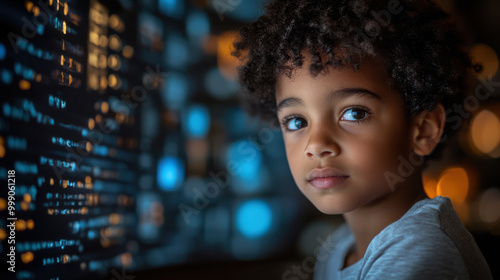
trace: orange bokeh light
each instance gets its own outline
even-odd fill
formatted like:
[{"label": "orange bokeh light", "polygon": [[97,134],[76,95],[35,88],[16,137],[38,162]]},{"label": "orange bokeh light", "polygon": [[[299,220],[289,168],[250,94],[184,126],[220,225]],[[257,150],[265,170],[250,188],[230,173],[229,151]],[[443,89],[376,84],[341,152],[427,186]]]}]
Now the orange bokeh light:
[{"label": "orange bokeh light", "polygon": [[440,177],[437,186],[436,194],[440,196],[445,196],[450,198],[453,203],[459,204],[464,203],[467,197],[469,189],[469,180],[468,175],[465,169],[460,167],[452,167],[445,170]]}]

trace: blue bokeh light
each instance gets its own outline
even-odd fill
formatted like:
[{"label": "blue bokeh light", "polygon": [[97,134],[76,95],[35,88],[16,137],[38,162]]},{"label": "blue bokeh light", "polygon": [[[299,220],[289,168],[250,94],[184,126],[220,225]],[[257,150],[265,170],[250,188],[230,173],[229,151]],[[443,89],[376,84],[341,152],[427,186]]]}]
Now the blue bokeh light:
[{"label": "blue bokeh light", "polygon": [[175,18],[180,19],[184,16],[184,1],[182,0],[159,0],[158,3],[159,11],[165,15]]},{"label": "blue bokeh light", "polygon": [[189,61],[189,47],[187,42],[184,38],[179,35],[171,35],[166,39],[165,56],[165,61],[168,66],[177,69],[185,69]]},{"label": "blue bokeh light", "polygon": [[227,154],[227,162],[233,161],[236,162],[237,166],[236,176],[244,180],[251,180],[254,178],[258,177],[259,172],[259,168],[262,162],[262,156],[260,151],[256,145],[253,141],[243,140],[235,142],[229,147]]},{"label": "blue bokeh light", "polygon": [[210,127],[210,116],[209,111],[206,106],[202,105],[192,105],[188,110],[186,116],[185,124],[186,134],[191,137],[200,138],[206,136]]},{"label": "blue bokeh light", "polygon": [[[270,1],[265,0],[261,1],[236,0],[237,1],[230,1],[229,6],[220,6],[222,7],[226,7],[228,16],[238,20],[243,21],[249,22],[254,21],[263,14],[263,8],[265,3]],[[220,1],[221,3],[225,1]]]},{"label": "blue bokeh light", "polygon": [[170,191],[175,190],[182,184],[184,177],[184,171],[185,173],[183,162],[179,158],[173,157],[167,156],[169,157],[164,157],[159,160],[157,171],[157,182],[161,190]]},{"label": "blue bokeh light", "polygon": [[210,95],[218,99],[226,99],[236,94],[239,87],[235,81],[230,81],[225,78],[221,73],[218,67],[215,67],[207,72],[204,81],[205,86]]},{"label": "blue bokeh light", "polygon": [[188,15],[186,22],[186,28],[187,34],[192,40],[196,40],[200,39],[209,34],[210,30],[210,22],[208,17],[203,11],[199,10],[195,10]]},{"label": "blue bokeh light", "polygon": [[164,106],[170,109],[177,110],[181,109],[185,104],[187,100],[189,89],[188,80],[185,75],[174,73],[170,73],[166,78],[165,84],[162,89],[161,95]]},{"label": "blue bokeh light", "polygon": [[2,70],[1,78],[3,83],[6,84],[11,84],[12,80],[13,80],[13,76],[11,72],[5,69]]},{"label": "blue bokeh light", "polygon": [[4,60],[6,56],[6,48],[4,44],[2,43],[0,43],[0,60]]},{"label": "blue bokeh light", "polygon": [[264,201],[259,199],[256,199],[245,202],[237,209],[236,214],[236,226],[238,231],[245,237],[251,239],[260,237],[264,235],[269,232],[272,224],[273,216],[271,208],[269,204]]},{"label": "blue bokeh light", "polygon": [[95,147],[94,145],[93,151],[95,155],[106,156],[108,155],[109,151],[109,150],[106,146],[102,146],[96,145]]}]

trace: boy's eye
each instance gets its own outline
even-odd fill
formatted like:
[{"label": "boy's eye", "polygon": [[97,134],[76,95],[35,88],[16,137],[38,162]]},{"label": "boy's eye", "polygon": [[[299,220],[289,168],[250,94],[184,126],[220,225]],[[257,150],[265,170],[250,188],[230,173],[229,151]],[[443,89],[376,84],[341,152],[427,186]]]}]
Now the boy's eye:
[{"label": "boy's eye", "polygon": [[306,123],[305,119],[298,117],[294,117],[286,120],[285,125],[288,131],[289,130],[297,130],[302,128],[306,126],[307,125],[307,121]]},{"label": "boy's eye", "polygon": [[359,121],[367,117],[368,114],[366,110],[359,108],[353,108],[348,110],[343,114],[342,119],[342,120],[353,121]]}]

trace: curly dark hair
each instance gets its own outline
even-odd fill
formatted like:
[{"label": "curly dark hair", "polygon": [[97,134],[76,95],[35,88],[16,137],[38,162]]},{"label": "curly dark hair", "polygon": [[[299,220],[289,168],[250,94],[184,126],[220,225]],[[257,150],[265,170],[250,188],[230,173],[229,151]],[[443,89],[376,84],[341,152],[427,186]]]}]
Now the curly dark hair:
[{"label": "curly dark hair", "polygon": [[[285,74],[290,78],[295,69],[302,66],[304,59],[300,52],[307,50],[312,56],[309,70],[313,77],[330,67],[351,67],[357,70],[363,58],[367,56],[377,57],[385,67],[385,71],[391,86],[402,94],[409,120],[424,110],[432,110],[440,101],[446,110],[456,103],[463,102],[467,70],[471,67],[471,61],[465,50],[465,42],[445,12],[432,1],[418,0],[388,0],[384,1],[360,0],[275,0],[265,6],[265,13],[257,20],[242,27],[239,32],[239,38],[233,45],[234,49],[232,55],[240,59],[242,64],[238,71],[238,80],[245,97],[244,109],[277,126],[275,91],[276,81],[280,75]],[[447,122],[443,135],[451,136],[458,128],[451,129],[451,124]],[[439,152],[437,147],[431,155],[436,158]]]}]

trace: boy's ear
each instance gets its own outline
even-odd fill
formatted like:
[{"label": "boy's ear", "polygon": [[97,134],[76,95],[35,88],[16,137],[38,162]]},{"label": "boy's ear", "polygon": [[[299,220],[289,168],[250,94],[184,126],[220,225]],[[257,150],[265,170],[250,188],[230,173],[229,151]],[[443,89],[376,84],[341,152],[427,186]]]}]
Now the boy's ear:
[{"label": "boy's ear", "polygon": [[444,130],[446,119],[446,115],[445,110],[442,104],[438,103],[436,107],[431,111],[426,110],[422,112],[413,119],[412,126],[412,142],[415,153],[421,156],[429,155],[439,143]]}]

